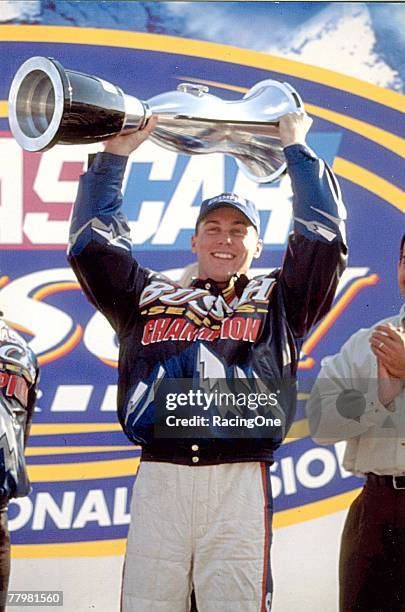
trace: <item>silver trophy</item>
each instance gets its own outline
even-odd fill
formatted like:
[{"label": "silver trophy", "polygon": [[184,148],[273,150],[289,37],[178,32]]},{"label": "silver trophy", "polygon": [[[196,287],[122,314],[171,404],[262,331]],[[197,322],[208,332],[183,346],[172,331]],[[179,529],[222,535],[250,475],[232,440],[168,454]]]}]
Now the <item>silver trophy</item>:
[{"label": "silver trophy", "polygon": [[264,80],[254,85],[240,100],[228,101],[210,94],[207,86],[185,83],[178,85],[177,90],[161,94],[144,101],[125,93],[117,86],[98,77],[67,69],[54,59],[43,57],[32,57],[21,65],[14,77],[9,94],[9,122],[13,136],[23,149],[35,152],[48,150],[56,144],[88,144],[106,140],[118,134],[132,132],[143,128],[152,114],[157,115],[158,123],[150,139],[162,147],[178,152],[190,154],[222,153],[234,157],[240,169],[252,180],[259,183],[270,183],[279,178],[287,169],[278,131],[278,120],[283,114],[303,109],[303,104],[298,94],[289,84],[273,80]]}]

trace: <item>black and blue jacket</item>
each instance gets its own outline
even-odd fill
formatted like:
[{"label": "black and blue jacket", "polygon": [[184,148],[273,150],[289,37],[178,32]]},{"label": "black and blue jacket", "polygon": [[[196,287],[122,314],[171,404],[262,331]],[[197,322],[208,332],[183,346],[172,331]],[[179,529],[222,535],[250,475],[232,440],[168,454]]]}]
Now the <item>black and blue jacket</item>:
[{"label": "black and blue jacket", "polygon": [[[296,399],[296,375],[301,345],[309,331],[330,309],[338,282],[345,267],[346,251],[344,232],[345,210],[336,179],[328,165],[304,145],[292,145],[284,149],[293,189],[294,230],[290,237],[281,269],[250,280],[242,275],[222,291],[209,279],[198,279],[189,288],[183,288],[160,274],[140,266],[133,256],[128,223],[121,210],[122,199],[121,188],[127,158],[107,153],[98,153],[88,171],[82,176],[72,218],[68,258],[86,296],[107,318],[116,332],[119,344],[118,417],[125,433],[130,440],[142,446],[142,459],[193,465],[202,465],[246,461],[273,461],[273,452],[280,444],[294,418]],[[187,380],[208,386],[215,379],[264,385],[279,392],[279,413],[283,418],[283,427],[271,436],[225,438],[219,430],[211,430],[209,435],[174,439],[158,438],[154,425],[156,413],[156,387],[165,379]]]}]

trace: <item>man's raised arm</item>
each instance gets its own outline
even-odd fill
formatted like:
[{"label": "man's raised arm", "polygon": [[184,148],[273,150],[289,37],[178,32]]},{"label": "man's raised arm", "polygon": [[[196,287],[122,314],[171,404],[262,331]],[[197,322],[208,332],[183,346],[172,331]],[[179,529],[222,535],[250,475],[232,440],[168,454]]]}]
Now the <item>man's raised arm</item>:
[{"label": "man's raised arm", "polygon": [[71,222],[68,252],[68,258],[83,290],[89,299],[108,319],[115,329],[119,332],[136,312],[138,298],[148,276],[148,271],[139,266],[132,256],[132,245],[127,220],[121,210],[122,200],[121,186],[129,154],[147,139],[156,125],[156,121],[153,117],[144,129],[129,135],[118,136],[106,142],[104,152],[98,153],[90,167],[80,179],[79,187]]},{"label": "man's raised arm", "polygon": [[304,338],[312,326],[318,322],[328,311],[332,303],[339,280],[345,268],[347,251],[344,224],[346,213],[337,181],[330,167],[313,152],[306,144],[306,135],[313,121],[304,113],[289,113],[280,119],[280,137],[283,145],[293,192],[294,231],[290,238],[282,269],[281,279],[283,286],[287,315],[296,338]]}]

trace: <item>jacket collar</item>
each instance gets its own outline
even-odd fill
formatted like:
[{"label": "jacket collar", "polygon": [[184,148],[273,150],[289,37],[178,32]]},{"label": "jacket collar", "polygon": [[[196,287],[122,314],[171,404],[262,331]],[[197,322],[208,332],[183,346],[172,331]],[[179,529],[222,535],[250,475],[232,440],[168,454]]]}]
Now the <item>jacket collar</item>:
[{"label": "jacket collar", "polygon": [[191,286],[197,288],[205,289],[216,295],[222,294],[227,302],[235,296],[240,297],[249,280],[247,276],[243,274],[234,274],[231,278],[227,286],[221,289],[213,279],[209,278],[204,279],[200,278],[194,278],[192,281]]}]

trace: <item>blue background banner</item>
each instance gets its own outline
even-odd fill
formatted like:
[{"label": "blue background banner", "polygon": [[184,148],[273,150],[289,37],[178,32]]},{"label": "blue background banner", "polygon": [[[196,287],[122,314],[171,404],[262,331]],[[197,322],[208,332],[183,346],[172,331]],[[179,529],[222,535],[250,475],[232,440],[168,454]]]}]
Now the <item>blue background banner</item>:
[{"label": "blue background banner", "polygon": [[[30,498],[10,503],[10,525],[16,547],[25,545],[22,554],[29,556],[29,546],[125,539],[128,520],[128,502],[140,455],[126,440],[116,421],[115,408],[117,343],[111,328],[85,300],[67,263],[65,255],[69,217],[79,177],[86,167],[87,154],[98,147],[57,147],[41,155],[21,151],[10,135],[6,102],[12,77],[22,62],[33,55],[52,56],[67,67],[98,76],[119,86],[127,93],[144,100],[163,92],[173,90],[183,81],[209,84],[211,93],[229,100],[239,99],[255,82],[270,78],[289,82],[300,94],[314,121],[308,143],[333,166],[340,182],[348,210],[349,268],[341,284],[331,313],[307,339],[300,365],[300,401],[296,422],[272,469],[276,509],[276,526],[288,525],[338,509],[347,504],[346,494],[358,488],[362,481],[345,473],[341,466],[342,445],[318,448],[308,436],[304,412],[304,400],[324,355],[335,353],[353,332],[397,312],[401,304],[395,280],[399,241],[404,229],[403,170],[400,109],[403,99],[398,92],[398,79],[388,88],[279,55],[194,40],[190,34],[182,38],[169,28],[180,28],[180,16],[173,11],[164,31],[163,12],[147,2],[155,29],[146,27],[122,36],[123,23],[110,30],[108,3],[102,3],[106,21],[89,13],[86,20],[70,28],[39,6],[42,22],[31,26],[28,12],[19,24],[0,25],[0,159],[0,303],[7,319],[28,337],[42,364],[41,392],[27,455],[34,490]],[[260,271],[280,265],[291,224],[291,191],[287,178],[274,185],[252,185],[240,173],[234,160],[220,156],[186,157],[149,145],[131,157],[124,183],[124,209],[130,219],[136,257],[143,264],[178,278],[183,268],[193,260],[189,245],[200,200],[224,190],[236,190],[258,202],[264,233],[265,251],[258,263]],[[306,507],[308,512],[292,514],[288,511]],[[322,506],[327,499],[336,499],[335,505]]]}]

